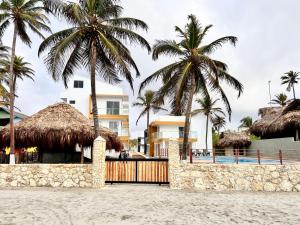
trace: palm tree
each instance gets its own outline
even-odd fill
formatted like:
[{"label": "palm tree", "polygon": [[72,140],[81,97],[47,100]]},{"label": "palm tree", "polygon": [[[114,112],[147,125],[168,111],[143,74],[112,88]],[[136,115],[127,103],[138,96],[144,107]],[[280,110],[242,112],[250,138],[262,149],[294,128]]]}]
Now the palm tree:
[{"label": "palm tree", "polygon": [[[30,68],[31,64],[25,61],[24,62],[24,58],[19,56],[15,56],[13,69],[14,73],[13,88],[13,93],[16,93],[16,83],[17,79],[21,79],[22,80],[25,78],[30,78],[28,79],[34,80],[33,78],[34,74],[34,70]],[[0,75],[2,75],[4,77],[9,77],[10,61],[10,59],[2,59],[4,60],[0,60]],[[8,85],[9,84],[9,80],[7,79],[5,79],[5,81]]]},{"label": "palm tree", "polygon": [[157,91],[157,101],[163,103],[165,97],[171,98],[172,113],[176,115],[181,114],[185,114],[184,140],[183,147],[183,159],[186,159],[187,150],[189,149],[188,142],[190,127],[191,110],[194,93],[200,93],[205,97],[209,95],[209,91],[213,91],[219,94],[230,116],[231,114],[231,109],[229,101],[226,96],[224,91],[221,86],[222,81],[226,82],[238,91],[238,97],[242,93],[243,87],[241,83],[227,72],[227,65],[222,62],[211,58],[210,54],[227,42],[235,45],[238,39],[233,36],[228,36],[220,38],[206,45],[203,45],[203,39],[212,26],[211,24],[203,29],[194,14],[187,17],[189,21],[184,30],[176,26],[175,30],[179,35],[180,41],[170,40],[160,40],[156,42],[153,48],[153,59],[156,60],[162,55],[176,57],[176,62],[169,64],[151,75],[143,81],[140,87],[140,91],[151,82],[161,78],[163,82],[163,86]]},{"label": "palm tree", "polygon": [[136,122],[137,125],[138,123],[138,122],[142,116],[147,115],[147,130],[149,127],[150,111],[153,110],[155,114],[158,110],[163,110],[168,111],[157,104],[155,103],[154,98],[154,92],[150,90],[147,90],[144,95],[145,96],[138,96],[137,99],[138,101],[133,103],[133,106],[143,107],[143,109],[138,118]]},{"label": "palm tree", "polygon": [[276,98],[271,100],[272,103],[277,104],[278,104],[283,107],[284,106],[286,105],[287,101],[287,95],[283,93],[279,93],[281,94],[275,95]]},{"label": "palm tree", "polygon": [[212,118],[212,122],[214,129],[218,132],[218,136],[220,133],[220,129],[225,127],[226,123],[226,121],[224,117],[217,115],[216,117]]},{"label": "palm tree", "polygon": [[9,93],[1,83],[0,84],[0,107],[1,105],[8,106],[9,104]]},{"label": "palm tree", "polygon": [[241,124],[239,127],[240,128],[249,128],[251,127],[253,123],[253,119],[249,116],[246,116],[248,117],[245,117],[240,120]]},{"label": "palm tree", "polygon": [[15,96],[14,89],[14,83],[15,77],[13,68],[15,57],[16,45],[17,39],[17,35],[21,40],[21,41],[30,47],[31,45],[31,39],[27,32],[28,29],[35,33],[40,37],[44,38],[41,31],[51,32],[50,28],[45,24],[50,22],[46,16],[45,17],[45,13],[50,11],[44,5],[44,0],[3,0],[0,5],[0,39],[1,39],[6,29],[12,24],[13,28],[12,44],[9,71],[10,75],[9,79],[10,99],[10,140],[11,158],[10,162],[14,164],[14,151],[15,147],[14,140],[14,126],[13,122],[14,114],[14,100]]},{"label": "palm tree", "polygon": [[209,121],[213,122],[213,118],[215,118],[221,114],[221,115],[225,115],[223,111],[220,107],[216,107],[216,105],[219,99],[213,100],[211,99],[209,95],[207,95],[202,99],[197,99],[196,101],[200,106],[200,108],[192,111],[192,115],[198,114],[201,113],[205,115],[206,117],[206,153],[208,149],[208,127]]},{"label": "palm tree", "polygon": [[299,77],[299,72],[295,72],[291,70],[292,71],[290,71],[286,73],[284,74],[286,75],[281,76],[281,79],[282,83],[280,84],[285,84],[289,85],[287,87],[287,91],[291,91],[292,88],[293,92],[294,99],[296,99],[295,90],[294,85],[298,83]]},{"label": "palm tree", "polygon": [[81,66],[86,68],[90,71],[91,85],[92,106],[95,134],[100,136],[95,84],[97,75],[110,83],[119,83],[121,80],[120,76],[126,79],[133,90],[133,81],[131,67],[136,71],[137,77],[140,73],[130,53],[129,49],[125,46],[124,42],[134,43],[140,45],[150,51],[151,48],[146,40],[141,36],[133,31],[140,28],[144,30],[148,29],[147,25],[142,21],[137,19],[125,17],[119,17],[122,11],[122,7],[118,5],[112,0],[87,0],[76,3],[67,3],[62,5],[63,10],[59,12],[64,16],[72,27],[58,32],[48,37],[40,46],[39,51],[39,55],[48,48],[51,48],[45,62],[55,82],[61,78],[67,88],[68,79],[73,75],[73,71]]}]

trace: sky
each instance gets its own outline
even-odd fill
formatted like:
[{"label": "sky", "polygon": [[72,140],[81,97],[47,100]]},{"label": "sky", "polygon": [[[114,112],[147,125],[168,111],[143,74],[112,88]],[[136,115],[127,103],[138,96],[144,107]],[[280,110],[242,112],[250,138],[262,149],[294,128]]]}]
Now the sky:
[{"label": "sky", "polygon": [[[227,129],[237,129],[240,119],[246,116],[251,116],[254,120],[258,118],[257,112],[259,108],[268,106],[269,98],[268,81],[271,81],[271,93],[273,99],[275,94],[285,92],[291,99],[292,93],[286,91],[286,87],[280,84],[280,77],[286,72],[290,70],[300,71],[300,32],[299,28],[300,22],[300,0],[294,0],[184,0],[122,0],[122,5],[124,9],[123,15],[137,18],[146,22],[149,27],[148,32],[139,32],[152,44],[159,39],[173,39],[177,37],[174,29],[175,25],[182,27],[187,23],[187,15],[195,14],[203,26],[213,24],[212,28],[204,41],[208,43],[222,36],[231,35],[238,37],[239,41],[235,47],[226,45],[215,52],[212,57],[228,64],[230,74],[237,78],[244,86],[244,91],[241,97],[237,99],[237,93],[228,87],[225,90],[230,100],[233,112],[231,121],[227,125]],[[18,40],[17,45],[17,55],[23,56],[32,66],[36,73],[34,83],[30,80],[18,81],[16,106],[24,113],[30,115],[51,104],[59,102],[59,95],[64,89],[62,82],[54,82],[46,69],[42,57],[37,57],[37,49],[42,40],[32,33],[32,48],[27,47]],[[139,85],[147,76],[176,59],[161,57],[158,61],[153,61],[147,51],[135,46],[130,46],[131,52],[141,72],[141,77],[135,79],[135,96],[126,82],[120,84],[130,97],[130,103],[134,102]],[[135,122],[141,109],[130,107],[130,127],[132,137],[137,136],[146,126],[146,118],[142,118],[136,127]],[[51,26],[54,32],[65,28],[67,24],[51,17]],[[3,39],[3,44],[11,46],[12,33],[9,29]],[[81,70],[75,74],[88,76],[87,71]],[[296,86],[296,96],[300,96],[300,86]],[[159,82],[149,87],[154,90],[159,86]],[[152,119],[160,115],[151,115]]]}]

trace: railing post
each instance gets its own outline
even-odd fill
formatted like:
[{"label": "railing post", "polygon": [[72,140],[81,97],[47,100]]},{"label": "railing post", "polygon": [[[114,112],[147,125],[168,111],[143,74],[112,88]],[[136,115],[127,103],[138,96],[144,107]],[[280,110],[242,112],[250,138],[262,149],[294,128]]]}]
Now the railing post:
[{"label": "railing post", "polygon": [[239,158],[239,150],[237,149],[235,150],[236,156],[236,164],[238,164]]},{"label": "railing post", "polygon": [[283,161],[282,152],[283,151],[279,150],[279,156],[280,164],[283,165]]},{"label": "railing post", "polygon": [[260,166],[261,163],[260,150],[257,150],[257,157],[258,163]]},{"label": "railing post", "polygon": [[193,161],[192,156],[193,158],[192,154],[192,150],[191,148],[189,154],[190,158],[190,162],[192,165]]},{"label": "railing post", "polygon": [[213,163],[215,163],[215,149],[212,149],[213,159]]}]

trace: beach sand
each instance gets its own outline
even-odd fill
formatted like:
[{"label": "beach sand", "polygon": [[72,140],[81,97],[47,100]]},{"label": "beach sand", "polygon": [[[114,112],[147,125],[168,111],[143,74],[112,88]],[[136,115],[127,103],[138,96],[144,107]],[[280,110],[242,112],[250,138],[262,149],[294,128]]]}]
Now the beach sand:
[{"label": "beach sand", "polygon": [[282,224],[286,225],[291,224],[296,225],[300,224],[300,193],[261,193],[239,192],[204,192],[171,190],[164,186],[152,185],[109,185],[100,190],[90,189],[62,189],[42,188],[0,189],[0,224],[45,224],[50,225],[62,224],[66,225],[73,224],[172,224],[223,224],[227,225],[234,224]]}]

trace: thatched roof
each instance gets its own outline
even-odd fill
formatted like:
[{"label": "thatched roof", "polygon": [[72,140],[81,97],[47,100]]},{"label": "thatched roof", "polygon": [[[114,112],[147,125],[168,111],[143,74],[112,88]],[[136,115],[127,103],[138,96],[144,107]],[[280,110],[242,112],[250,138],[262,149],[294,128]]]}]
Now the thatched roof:
[{"label": "thatched roof", "polygon": [[[59,103],[54,105],[49,106],[33,115],[24,119],[16,124],[15,125],[15,139],[16,147],[27,147],[36,146],[47,150],[62,149],[72,149],[77,144],[87,147],[92,146],[95,136],[90,120],[87,118],[80,112],[69,104],[63,103]],[[107,149],[112,149],[121,150],[123,146],[120,140],[115,133],[106,128],[101,127],[100,131],[101,135],[107,142]],[[0,146],[4,147],[9,145],[10,137],[9,126],[5,126],[0,132]]]},{"label": "thatched roof", "polygon": [[292,101],[284,107],[272,107],[264,108],[259,110],[259,114],[261,115],[261,119],[255,122],[250,129],[251,133],[255,134],[257,136],[265,137],[265,138],[294,136],[296,129],[300,129],[300,98]]},{"label": "thatched roof", "polygon": [[231,147],[236,148],[240,148],[249,146],[251,144],[250,137],[249,135],[244,132],[224,132],[220,135],[220,139],[218,142],[217,147],[220,148],[226,148]]}]

